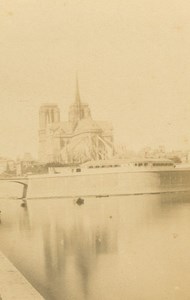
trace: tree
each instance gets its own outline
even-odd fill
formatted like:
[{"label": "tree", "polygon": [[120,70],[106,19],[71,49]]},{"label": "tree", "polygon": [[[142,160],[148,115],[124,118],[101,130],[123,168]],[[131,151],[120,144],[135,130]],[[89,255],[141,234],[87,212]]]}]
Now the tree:
[{"label": "tree", "polygon": [[173,161],[175,163],[182,163],[182,162],[180,158],[181,157],[176,156],[171,157],[169,159]]}]

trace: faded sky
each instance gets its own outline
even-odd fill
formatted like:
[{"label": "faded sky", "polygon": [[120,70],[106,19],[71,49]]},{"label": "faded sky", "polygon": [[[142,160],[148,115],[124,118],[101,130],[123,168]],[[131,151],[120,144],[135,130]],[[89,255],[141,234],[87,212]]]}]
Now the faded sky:
[{"label": "faded sky", "polygon": [[95,119],[112,121],[115,131],[116,142],[126,143],[129,149],[138,149],[146,145],[155,146],[163,144],[170,148],[190,148],[190,0],[54,0],[0,0],[0,155],[11,156],[28,151],[36,155],[38,146],[38,110],[40,105],[45,102],[56,102],[61,107],[61,118],[66,120],[69,106],[74,99],[75,89],[75,73],[78,72],[82,100],[89,103]]}]

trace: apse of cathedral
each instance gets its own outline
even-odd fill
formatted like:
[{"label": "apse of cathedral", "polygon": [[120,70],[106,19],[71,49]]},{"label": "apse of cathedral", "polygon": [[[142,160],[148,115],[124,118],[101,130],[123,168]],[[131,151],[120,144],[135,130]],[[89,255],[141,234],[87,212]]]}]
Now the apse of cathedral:
[{"label": "apse of cathedral", "polygon": [[89,106],[81,101],[79,90],[77,81],[75,101],[70,107],[69,112],[68,121],[62,122],[60,119],[60,112],[59,107],[55,104],[45,104],[40,107],[39,116],[39,161],[43,163],[54,162],[58,162],[67,164],[70,163],[82,163],[91,160],[107,159],[112,157],[114,149],[113,144],[113,132],[112,125],[108,122],[103,121],[103,122],[96,121],[92,119],[91,112]]}]

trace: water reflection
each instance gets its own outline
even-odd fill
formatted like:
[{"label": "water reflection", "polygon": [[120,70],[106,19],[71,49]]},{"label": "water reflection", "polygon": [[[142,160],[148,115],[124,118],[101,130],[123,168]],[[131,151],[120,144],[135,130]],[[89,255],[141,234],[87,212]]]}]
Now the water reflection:
[{"label": "water reflection", "polygon": [[83,205],[77,205],[75,199],[53,199],[28,201],[26,206],[21,206],[19,201],[7,200],[0,200],[0,209],[2,213],[2,222],[0,226],[0,242],[1,248],[4,252],[26,276],[45,298],[51,300],[74,299],[81,300],[85,299],[92,300],[102,299],[106,300],[125,299],[135,300],[170,299],[182,300],[189,299],[189,273],[190,263],[189,259],[190,247],[190,193],[151,195],[110,198],[90,198],[85,200]]},{"label": "water reflection", "polygon": [[24,232],[28,233],[32,229],[30,219],[30,214],[27,204],[24,202],[22,202],[20,206],[23,209],[20,209],[19,220],[19,226],[20,232]]},{"label": "water reflection", "polygon": [[77,299],[88,299],[90,282],[91,278],[96,271],[97,256],[103,253],[107,254],[112,253],[117,251],[117,233],[116,223],[113,217],[104,219],[104,214],[96,208],[96,211],[92,211],[93,215],[97,217],[97,220],[92,217],[91,211],[86,210],[88,213],[88,217],[84,217],[85,210],[80,207],[73,207],[74,211],[72,212],[71,217],[72,221],[68,218],[64,216],[65,212],[63,207],[61,220],[59,217],[55,219],[53,223],[47,224],[43,227],[43,240],[44,262],[47,280],[50,282],[52,289],[57,289],[60,285],[62,286],[61,291],[57,290],[57,299],[67,299],[67,295],[71,293],[74,287],[77,288]]}]

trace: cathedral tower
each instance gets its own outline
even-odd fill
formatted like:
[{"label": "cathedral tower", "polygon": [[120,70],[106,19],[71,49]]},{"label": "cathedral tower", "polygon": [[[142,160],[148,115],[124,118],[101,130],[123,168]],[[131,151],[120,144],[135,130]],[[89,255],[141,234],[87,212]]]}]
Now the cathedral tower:
[{"label": "cathedral tower", "polygon": [[39,116],[39,161],[43,162],[47,161],[46,153],[47,151],[47,143],[46,145],[47,139],[47,129],[49,124],[58,123],[60,122],[60,111],[57,105],[55,104],[45,104],[40,107]]},{"label": "cathedral tower", "polygon": [[48,127],[46,126],[49,124],[55,123],[59,123],[60,121],[60,111],[57,105],[55,104],[45,104],[40,107],[39,118],[40,125],[40,129],[44,129]]}]

